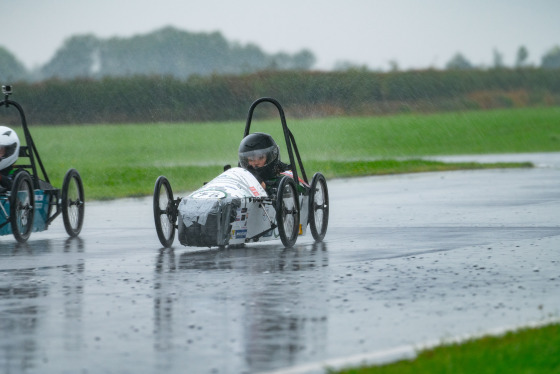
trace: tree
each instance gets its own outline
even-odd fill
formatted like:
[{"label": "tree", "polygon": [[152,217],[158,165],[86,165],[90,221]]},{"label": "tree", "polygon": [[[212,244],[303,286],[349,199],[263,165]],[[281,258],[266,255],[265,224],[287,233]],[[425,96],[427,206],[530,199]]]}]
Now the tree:
[{"label": "tree", "polygon": [[42,71],[44,77],[56,77],[67,79],[78,77],[116,77],[140,75],[147,76],[151,75],[170,76],[185,79],[192,75],[208,76],[214,74],[237,74],[269,69],[284,70],[308,70],[315,62],[315,56],[309,51],[305,49],[295,54],[280,53],[268,55],[252,44],[245,46],[235,43],[230,43],[220,32],[204,33],[194,33],[180,30],[173,27],[165,27],[150,33],[126,38],[115,37],[101,41],[90,35],[76,36],[69,39]]},{"label": "tree", "polygon": [[310,50],[304,49],[297,53],[292,56],[292,65],[293,69],[298,70],[308,70],[312,68],[316,61],[314,54]]},{"label": "tree", "polygon": [[256,44],[249,44],[245,46],[235,43],[231,46],[230,55],[231,55],[223,69],[224,73],[241,73],[243,74],[253,72],[268,64],[266,55]]},{"label": "tree", "polygon": [[451,70],[468,70],[473,69],[473,65],[460,53],[456,53],[446,65],[446,69]]},{"label": "tree", "polygon": [[0,46],[0,82],[3,84],[8,84],[17,81],[25,79],[27,75],[26,69],[22,63],[17,60],[15,56],[6,49]]},{"label": "tree", "polygon": [[288,70],[290,67],[290,57],[287,53],[283,52],[279,52],[270,57],[270,61],[267,68],[273,70]]},{"label": "tree", "polygon": [[529,55],[528,51],[524,46],[520,46],[517,52],[515,66],[519,68],[519,67],[523,67],[526,63],[527,59]]},{"label": "tree", "polygon": [[315,56],[308,50],[305,49],[293,55],[290,55],[284,52],[280,52],[273,55],[269,58],[268,68],[274,70],[308,70],[312,67],[315,62]]},{"label": "tree", "polygon": [[74,36],[66,40],[63,45],[56,53],[52,60],[47,63],[41,70],[41,74],[43,78],[48,78],[55,77],[63,79],[72,79],[78,77],[92,77],[97,69],[99,52],[99,42],[94,35],[84,35],[80,36]]},{"label": "tree", "polygon": [[333,69],[335,71],[361,71],[365,72],[369,70],[367,65],[363,64],[359,64],[351,61],[345,60],[340,60],[335,62]]},{"label": "tree", "polygon": [[499,69],[504,67],[503,56],[502,52],[501,54],[497,49],[494,49],[493,52],[493,64],[494,68]]},{"label": "tree", "polygon": [[541,66],[542,68],[551,69],[555,69],[560,68],[560,46],[556,45],[544,55],[543,56],[541,62]]}]

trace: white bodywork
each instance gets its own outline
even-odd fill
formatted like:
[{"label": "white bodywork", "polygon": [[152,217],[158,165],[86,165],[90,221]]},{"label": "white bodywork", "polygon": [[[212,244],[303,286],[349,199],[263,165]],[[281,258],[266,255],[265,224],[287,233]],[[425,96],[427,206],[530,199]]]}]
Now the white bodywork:
[{"label": "white bodywork", "polygon": [[[236,167],[229,169],[196,191],[182,199],[178,207],[179,217],[179,239],[183,245],[207,246],[218,245],[232,245],[255,241],[264,241],[279,238],[278,228],[272,229],[276,221],[276,213],[272,201],[255,177],[248,171],[242,168]],[[305,234],[307,224],[308,208],[307,196],[300,196],[300,235]],[[201,229],[190,228],[195,224],[207,233],[208,237],[217,237],[216,243],[203,241],[199,242],[192,238],[195,231],[198,236]],[[216,232],[211,232],[214,228]]]}]

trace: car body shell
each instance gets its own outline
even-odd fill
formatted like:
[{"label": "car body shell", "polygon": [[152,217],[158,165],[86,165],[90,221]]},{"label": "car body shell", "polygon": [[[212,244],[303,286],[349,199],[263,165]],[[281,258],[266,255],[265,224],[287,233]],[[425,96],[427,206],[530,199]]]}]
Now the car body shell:
[{"label": "car body shell", "polygon": [[[271,240],[279,238],[274,201],[251,173],[243,168],[235,167],[227,170],[197,190],[181,200],[178,207],[178,232],[180,244],[192,246],[221,246]],[[300,219],[299,230],[299,235],[305,235],[307,230],[308,194],[302,193],[298,194]],[[306,184],[302,181],[302,192],[306,189]]]}]

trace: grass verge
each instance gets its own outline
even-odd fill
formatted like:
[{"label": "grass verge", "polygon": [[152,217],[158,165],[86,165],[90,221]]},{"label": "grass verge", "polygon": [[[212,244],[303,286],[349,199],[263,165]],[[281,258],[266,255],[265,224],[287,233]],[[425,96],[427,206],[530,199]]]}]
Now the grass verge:
[{"label": "grass verge", "polygon": [[440,373],[469,374],[473,373],[482,374],[500,373],[517,374],[527,373],[536,374],[547,374],[560,373],[560,324],[553,324],[538,328],[527,328],[513,332],[509,332],[502,336],[490,336],[472,340],[458,344],[443,345],[432,349],[421,351],[414,360],[404,360],[385,365],[355,368],[338,371],[327,371],[332,374],[391,374],[395,373],[404,374],[436,374]]},{"label": "grass verge", "polygon": [[323,161],[318,161],[310,162],[311,169],[315,170],[319,170],[328,178],[354,177],[358,176],[379,175],[411,173],[461,170],[486,169],[505,168],[526,168],[533,167],[532,163],[528,162],[476,163],[478,162],[457,162],[451,163],[418,159],[399,160],[389,159],[384,160],[364,161],[331,161],[327,162]]},{"label": "grass verge", "polygon": [[[419,160],[424,155],[441,155],[560,151],[560,108],[526,108],[521,109],[375,117],[354,117],[287,120],[296,139],[308,176],[318,171],[323,172],[328,178],[425,171],[528,166],[512,164],[448,164]],[[156,178],[160,175],[167,175],[175,190],[184,191],[192,190],[219,174],[225,164],[236,164],[238,147],[245,127],[243,122],[176,124],[144,124],[53,126],[34,127],[30,118],[30,128],[36,144],[53,185],[60,187],[65,171],[72,166],[82,174],[87,200],[151,195]],[[254,120],[251,130],[271,133],[281,146],[283,161],[287,159],[279,120]]]}]

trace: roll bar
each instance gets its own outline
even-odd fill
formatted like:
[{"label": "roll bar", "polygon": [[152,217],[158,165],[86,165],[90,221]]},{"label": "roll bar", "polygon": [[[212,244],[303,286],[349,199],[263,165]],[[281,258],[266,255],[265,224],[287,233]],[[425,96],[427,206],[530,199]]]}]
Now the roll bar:
[{"label": "roll bar", "polygon": [[32,170],[31,174],[35,189],[39,189],[39,177],[37,173],[37,168],[36,163],[38,164],[43,175],[45,181],[50,184],[50,182],[47,173],[41,160],[34,142],[28,127],[23,109],[20,104],[9,99],[9,97],[12,93],[12,87],[9,85],[2,85],[2,92],[5,98],[0,103],[0,107],[4,105],[7,109],[11,106],[16,108],[20,117],[26,144],[20,146],[20,157],[29,157],[29,165],[15,165],[24,168],[28,168]]},{"label": "roll bar", "polygon": [[[286,122],[284,111],[280,103],[275,99],[268,97],[263,97],[253,102],[249,109],[243,138],[249,135],[254,110],[260,103],[267,102],[274,104],[278,110],[281,120],[285,140],[294,179],[297,184],[298,178],[298,165],[301,172],[302,179],[309,184],[305,171],[293,134],[289,129]],[[297,158],[297,165],[296,161]]]}]

